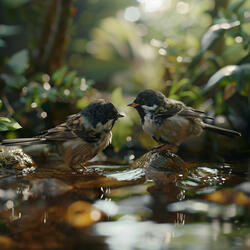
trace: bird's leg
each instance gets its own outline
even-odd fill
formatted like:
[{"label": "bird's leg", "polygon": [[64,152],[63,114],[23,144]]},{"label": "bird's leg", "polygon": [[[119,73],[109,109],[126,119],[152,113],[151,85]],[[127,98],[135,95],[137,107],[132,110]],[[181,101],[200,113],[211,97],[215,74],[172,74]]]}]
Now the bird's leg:
[{"label": "bird's leg", "polygon": [[81,168],[85,171],[87,171],[87,167],[82,163],[80,163]]},{"label": "bird's leg", "polygon": [[78,163],[80,164],[76,166],[77,165],[70,166],[70,168],[74,171],[78,173],[82,173],[87,171],[87,170],[86,166],[82,163]]}]

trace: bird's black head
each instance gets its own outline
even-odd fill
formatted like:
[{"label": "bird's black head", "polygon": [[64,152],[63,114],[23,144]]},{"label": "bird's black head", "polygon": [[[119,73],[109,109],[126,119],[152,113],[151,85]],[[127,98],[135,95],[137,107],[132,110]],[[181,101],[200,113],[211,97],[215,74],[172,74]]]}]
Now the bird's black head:
[{"label": "bird's black head", "polygon": [[91,103],[81,111],[81,114],[88,119],[88,120],[93,127],[96,127],[96,125],[101,123],[103,125],[108,123],[106,122],[110,122],[113,126],[116,120],[119,118],[124,117],[117,110],[113,104],[102,99],[100,99]]},{"label": "bird's black head", "polygon": [[130,104],[127,106],[133,107],[137,110],[143,122],[144,119],[144,116],[148,113],[152,113],[160,106],[164,103],[164,99],[165,97],[161,92],[152,90],[144,90],[138,94],[135,100]]}]

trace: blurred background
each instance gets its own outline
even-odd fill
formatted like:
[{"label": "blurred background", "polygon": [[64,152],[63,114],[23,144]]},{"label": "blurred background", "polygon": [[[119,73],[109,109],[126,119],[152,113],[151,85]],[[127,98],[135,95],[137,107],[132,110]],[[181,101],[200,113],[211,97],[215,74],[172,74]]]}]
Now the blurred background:
[{"label": "blurred background", "polygon": [[[63,122],[67,115],[77,112],[95,98],[105,98],[111,100],[117,108],[128,116],[116,124],[113,130],[113,141],[111,146],[106,150],[106,154],[113,157],[127,157],[132,160],[155,143],[150,137],[143,133],[137,113],[126,106],[139,91],[149,88],[161,90],[171,98],[184,101],[188,105],[201,109],[216,117],[215,124],[243,132],[243,137],[233,140],[207,133],[200,137],[187,142],[181,147],[180,152],[188,158],[193,156],[211,158],[218,153],[229,157],[249,154],[250,138],[250,12],[250,2],[245,0],[211,0],[207,1],[193,0],[104,0],[0,0],[0,107],[0,123],[1,139],[35,135],[42,130]],[[23,129],[15,130],[21,125]]]}]

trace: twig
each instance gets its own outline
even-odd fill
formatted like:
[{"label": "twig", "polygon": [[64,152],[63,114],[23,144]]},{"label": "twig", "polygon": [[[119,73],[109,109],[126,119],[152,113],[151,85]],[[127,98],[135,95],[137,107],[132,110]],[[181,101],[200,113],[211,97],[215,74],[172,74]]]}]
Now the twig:
[{"label": "twig", "polygon": [[4,104],[6,109],[10,116],[11,114],[11,116],[15,113],[14,110],[10,104],[6,96],[4,95],[2,95],[1,98]]}]

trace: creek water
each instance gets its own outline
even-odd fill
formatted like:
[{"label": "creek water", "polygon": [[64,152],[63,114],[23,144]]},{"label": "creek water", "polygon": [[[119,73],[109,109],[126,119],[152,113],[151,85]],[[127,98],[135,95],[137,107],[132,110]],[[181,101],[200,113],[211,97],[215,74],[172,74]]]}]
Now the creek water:
[{"label": "creek water", "polygon": [[106,162],[91,163],[87,170],[81,173],[77,173],[57,161],[36,160],[36,168],[31,166],[21,169],[1,168],[0,175],[0,244],[1,248],[28,249],[115,249],[123,250],[142,249],[250,249],[250,190],[249,173],[250,161],[246,159],[239,162],[184,162],[179,157],[173,158],[168,155],[149,152],[130,165]]}]

